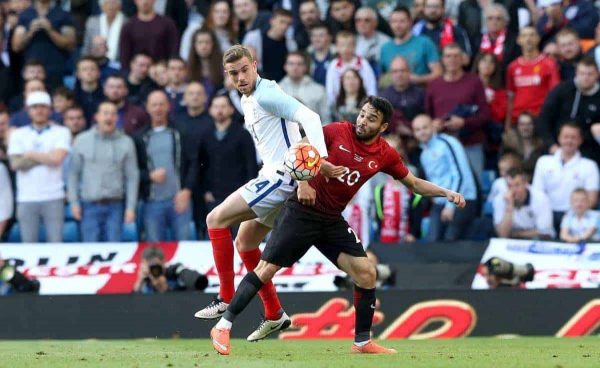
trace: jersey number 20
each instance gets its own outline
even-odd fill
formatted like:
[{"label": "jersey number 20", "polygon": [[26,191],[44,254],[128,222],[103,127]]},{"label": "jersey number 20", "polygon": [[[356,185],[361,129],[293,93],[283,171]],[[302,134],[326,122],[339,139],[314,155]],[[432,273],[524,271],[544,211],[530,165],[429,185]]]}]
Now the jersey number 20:
[{"label": "jersey number 20", "polygon": [[340,182],[345,183],[349,186],[353,186],[354,185],[359,181],[360,177],[360,172],[356,170],[355,170],[351,172],[349,168],[345,166],[345,171],[344,172],[341,176],[337,178]]}]

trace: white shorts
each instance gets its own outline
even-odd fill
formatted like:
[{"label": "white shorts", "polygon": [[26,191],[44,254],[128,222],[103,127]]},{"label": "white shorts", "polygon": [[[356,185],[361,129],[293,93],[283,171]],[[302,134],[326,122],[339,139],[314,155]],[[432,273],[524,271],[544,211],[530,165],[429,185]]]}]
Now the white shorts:
[{"label": "white shorts", "polygon": [[283,204],[293,192],[296,187],[296,183],[289,175],[285,175],[281,172],[278,172],[279,176],[271,179],[259,173],[258,177],[250,181],[240,188],[239,192],[250,208],[254,211],[257,216],[256,220],[260,223],[272,228],[276,217]]}]

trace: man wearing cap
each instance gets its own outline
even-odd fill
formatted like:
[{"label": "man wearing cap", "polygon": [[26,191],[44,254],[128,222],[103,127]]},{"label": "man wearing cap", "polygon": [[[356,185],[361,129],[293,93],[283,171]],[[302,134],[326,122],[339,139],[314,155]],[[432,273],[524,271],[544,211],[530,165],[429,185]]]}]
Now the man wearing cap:
[{"label": "man wearing cap", "polygon": [[32,124],[19,128],[11,134],[8,151],[11,168],[17,172],[17,217],[23,242],[39,242],[40,219],[45,226],[47,242],[61,242],[64,217],[64,185],[62,171],[62,163],[69,151],[71,138],[69,130],[50,121],[51,107],[50,95],[45,92],[38,91],[28,94],[26,104]]}]

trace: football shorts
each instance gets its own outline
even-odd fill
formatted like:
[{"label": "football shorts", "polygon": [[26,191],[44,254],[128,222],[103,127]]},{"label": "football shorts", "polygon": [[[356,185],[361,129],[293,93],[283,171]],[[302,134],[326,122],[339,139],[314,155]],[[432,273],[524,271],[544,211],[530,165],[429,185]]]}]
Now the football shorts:
[{"label": "football shorts", "polygon": [[259,173],[258,177],[250,181],[240,188],[239,192],[250,208],[254,211],[257,216],[257,221],[271,228],[273,227],[274,221],[278,214],[281,207],[294,191],[296,187],[296,182],[290,176],[285,174],[281,171],[277,171],[277,176],[274,178],[269,178]]}]

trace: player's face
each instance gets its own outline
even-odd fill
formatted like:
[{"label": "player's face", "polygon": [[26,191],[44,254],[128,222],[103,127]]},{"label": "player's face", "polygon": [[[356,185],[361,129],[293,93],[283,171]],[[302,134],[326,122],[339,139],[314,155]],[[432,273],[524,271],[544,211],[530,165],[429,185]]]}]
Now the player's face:
[{"label": "player's face", "polygon": [[258,74],[257,73],[257,66],[256,61],[252,62],[246,57],[243,57],[239,60],[225,65],[225,70],[237,90],[241,93],[247,95],[251,94],[255,87]]},{"label": "player's face", "polygon": [[367,142],[371,141],[375,138],[387,128],[388,124],[383,122],[383,116],[381,112],[374,108],[371,104],[367,103],[362,108],[357,118],[355,126],[355,134],[359,140]]}]

